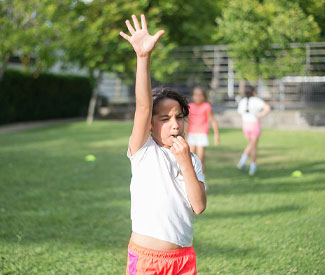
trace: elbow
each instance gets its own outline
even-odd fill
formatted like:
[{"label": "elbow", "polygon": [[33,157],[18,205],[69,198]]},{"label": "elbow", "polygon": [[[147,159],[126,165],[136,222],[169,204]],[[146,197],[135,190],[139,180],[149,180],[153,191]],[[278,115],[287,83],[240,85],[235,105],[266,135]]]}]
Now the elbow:
[{"label": "elbow", "polygon": [[195,208],[193,210],[196,215],[201,215],[199,214],[203,213],[206,208],[206,203],[202,204],[202,205]]}]

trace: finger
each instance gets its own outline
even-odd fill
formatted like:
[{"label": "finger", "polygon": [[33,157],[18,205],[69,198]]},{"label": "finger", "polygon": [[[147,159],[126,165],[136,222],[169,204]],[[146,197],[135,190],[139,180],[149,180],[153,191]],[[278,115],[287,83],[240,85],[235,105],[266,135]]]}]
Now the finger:
[{"label": "finger", "polygon": [[184,145],[187,145],[187,143],[183,137],[179,135],[178,137],[177,135],[177,140]]},{"label": "finger", "polygon": [[123,32],[120,32],[120,35],[125,39],[128,41],[130,41],[130,38],[132,38]]},{"label": "finger", "polygon": [[132,15],[133,22],[136,30],[141,30],[139,23],[136,16],[134,15]]},{"label": "finger", "polygon": [[141,14],[141,25],[143,30],[147,30],[147,25],[146,21],[145,16],[144,14]]},{"label": "finger", "polygon": [[128,29],[132,36],[135,32],[135,31],[131,24],[129,20],[126,20],[126,25]]},{"label": "finger", "polygon": [[157,32],[154,36],[155,42],[157,42],[162,35],[163,35],[165,31],[163,30],[161,30]]},{"label": "finger", "polygon": [[181,145],[177,143],[176,139],[173,144],[173,146],[176,152],[180,151],[181,149]]}]

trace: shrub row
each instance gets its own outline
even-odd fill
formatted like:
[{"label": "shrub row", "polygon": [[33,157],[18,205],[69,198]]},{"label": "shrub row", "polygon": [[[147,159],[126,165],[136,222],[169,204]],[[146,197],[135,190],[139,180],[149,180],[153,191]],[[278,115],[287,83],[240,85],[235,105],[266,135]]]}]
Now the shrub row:
[{"label": "shrub row", "polygon": [[0,124],[25,121],[65,118],[83,116],[86,114],[88,105],[92,90],[90,81],[87,77],[66,75],[58,75],[42,73],[35,79],[31,73],[11,70],[7,70],[0,84]]}]

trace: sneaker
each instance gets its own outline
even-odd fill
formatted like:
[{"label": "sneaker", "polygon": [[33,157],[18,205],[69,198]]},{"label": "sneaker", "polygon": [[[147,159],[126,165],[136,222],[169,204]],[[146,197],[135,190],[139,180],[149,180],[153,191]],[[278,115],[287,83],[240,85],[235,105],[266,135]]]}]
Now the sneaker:
[{"label": "sneaker", "polygon": [[249,176],[251,176],[255,175],[255,174],[257,170],[256,168],[250,168],[249,170],[249,174],[248,172]]},{"label": "sneaker", "polygon": [[237,165],[237,168],[241,170],[245,170],[246,166],[246,164],[244,163],[239,162]]}]

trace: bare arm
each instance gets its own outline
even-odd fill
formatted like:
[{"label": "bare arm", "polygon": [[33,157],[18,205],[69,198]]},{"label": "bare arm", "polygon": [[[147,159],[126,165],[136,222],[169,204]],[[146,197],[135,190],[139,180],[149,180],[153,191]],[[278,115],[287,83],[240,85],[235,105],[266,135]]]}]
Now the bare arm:
[{"label": "bare arm", "polygon": [[214,134],[214,144],[217,145],[219,144],[219,131],[217,122],[211,110],[208,115],[209,118],[211,122],[213,128]]},{"label": "bare arm", "polygon": [[192,163],[190,151],[189,146],[185,140],[180,136],[174,139],[174,143],[170,150],[171,150],[180,166],[184,179],[186,191],[189,200],[193,210],[197,214],[201,214],[205,210],[207,201],[206,196],[204,184],[198,180]]},{"label": "bare arm", "polygon": [[271,110],[271,108],[269,104],[265,103],[262,110],[257,116],[257,118],[260,118],[258,119],[265,117]]},{"label": "bare arm", "polygon": [[131,155],[134,155],[144,144],[148,138],[150,131],[152,112],[152,96],[150,72],[150,57],[156,43],[164,32],[163,30],[158,31],[154,36],[151,36],[148,31],[145,16],[141,15],[141,27],[135,15],[132,15],[134,25],[134,29],[129,20],[126,20],[126,25],[131,35],[131,37],[123,32],[119,34],[131,44],[135,51],[137,56],[137,61],[136,84],[135,90],[136,100],[136,107],[133,128],[130,141],[130,147]]}]

